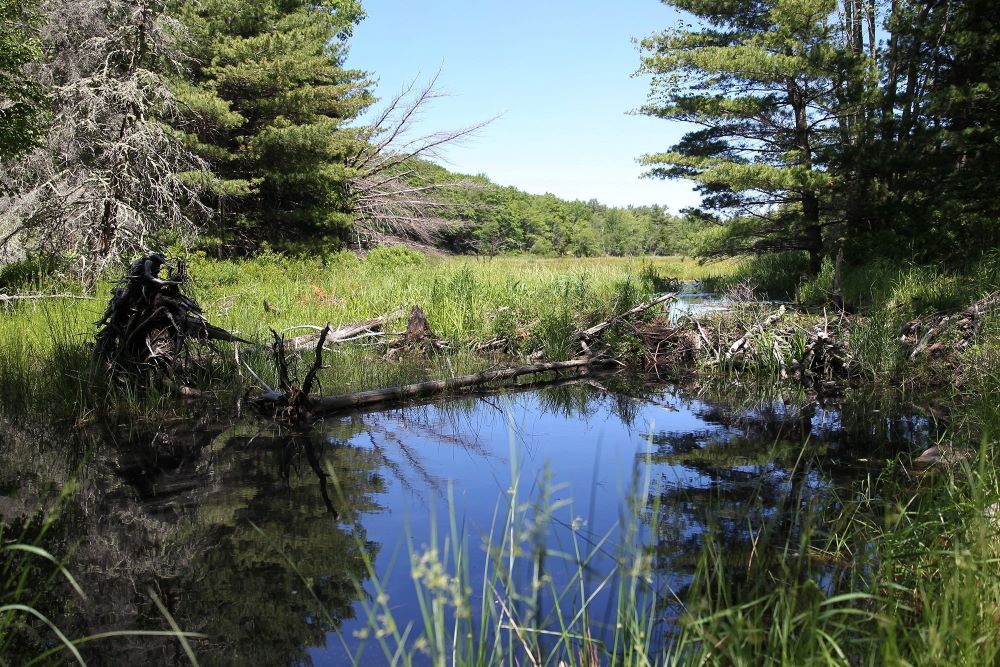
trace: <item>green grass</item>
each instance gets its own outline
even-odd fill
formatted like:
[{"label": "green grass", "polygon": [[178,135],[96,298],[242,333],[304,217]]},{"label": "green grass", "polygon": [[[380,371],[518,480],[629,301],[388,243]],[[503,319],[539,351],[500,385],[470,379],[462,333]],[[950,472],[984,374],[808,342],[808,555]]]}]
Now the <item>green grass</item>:
[{"label": "green grass", "polygon": [[[633,546],[644,525],[656,525],[662,513],[642,478],[623,507],[620,533],[595,545],[574,535],[569,552],[557,552],[543,539],[546,525],[574,522],[544,479],[533,497],[519,480],[497,510],[485,572],[469,572],[469,550],[485,548],[457,524],[455,508],[426,549],[413,550],[408,557],[422,616],[419,627],[401,628],[372,568],[373,596],[362,599],[368,624],[365,654],[393,664],[524,665],[786,665],[829,664],[888,665],[993,664],[1000,655],[1000,488],[995,441],[985,437],[975,457],[948,470],[914,474],[907,460],[888,462],[880,473],[818,506],[793,493],[789,499],[793,532],[765,522],[752,555],[727,551],[719,534],[707,533],[690,582],[680,600],[649,586],[651,545]],[[673,279],[717,282],[739,265],[703,266],[675,260],[578,260],[426,258],[399,250],[375,252],[362,260],[348,254],[308,261],[268,255],[246,262],[191,258],[194,294],[212,321],[254,339],[267,340],[269,329],[359,321],[417,302],[425,308],[432,328],[454,346],[452,354],[387,363],[379,352],[359,346],[336,348],[320,381],[328,394],[470,372],[496,362],[471,350],[471,343],[503,336],[517,341],[513,355],[541,348],[551,358],[563,357],[566,332],[636,302]],[[132,414],[169,405],[168,389],[138,391],[113,385],[91,364],[88,345],[105,301],[22,302],[0,316],[0,397],[6,411],[30,410],[88,419],[89,411],[112,408]],[[845,273],[845,297],[865,310],[851,326],[849,345],[871,378],[892,378],[908,369],[896,341],[900,324],[915,315],[971,302],[996,286],[995,263],[985,262],[964,275],[923,267],[870,267]],[[969,434],[1000,432],[1000,414],[994,401],[1000,382],[1000,321],[987,319],[979,343],[960,355],[962,382],[945,396],[955,405],[950,444],[965,445]],[[65,571],[24,535],[3,544],[0,648],[6,648],[30,609],[44,613],[38,580],[68,582]],[[211,390],[233,394],[253,384],[228,356],[206,367],[197,379]],[[596,611],[589,604],[596,590],[616,592],[615,622],[608,642],[595,640]],[[74,287],[41,269],[18,273],[19,289],[44,291]],[[586,568],[598,548],[616,554],[614,571],[593,582]],[[749,461],[795,458],[795,465],[809,466],[808,458],[783,442],[779,451],[747,453]],[[763,333],[755,343],[768,353],[754,373],[774,379],[775,338]],[[557,586],[538,564],[562,562],[577,573]],[[815,283],[798,285],[800,301],[824,295],[830,268]],[[274,374],[266,351],[243,357],[269,382]],[[53,650],[66,655],[93,638],[62,641],[54,634]],[[538,590],[558,604],[541,608]],[[105,281],[96,292],[105,295],[112,286]],[[387,327],[400,330],[403,318]]]},{"label": "green grass", "polygon": [[[517,357],[541,349],[551,360],[567,357],[566,334],[583,323],[598,321],[677,281],[699,280],[728,271],[732,264],[700,265],[692,261],[669,258],[628,259],[618,258],[575,259],[427,257],[398,247],[373,251],[363,259],[347,252],[309,260],[266,253],[251,260],[213,260],[200,255],[189,258],[191,291],[210,321],[250,340],[270,344],[270,329],[295,335],[305,331],[294,327],[350,324],[419,304],[425,310],[432,330],[452,346],[450,355],[388,363],[373,349],[356,346],[339,348],[328,357],[331,367],[320,376],[324,393],[340,393],[483,370],[497,361],[472,351],[473,343],[500,338],[508,339],[507,352]],[[137,391],[115,385],[89,358],[95,323],[104,311],[113,282],[103,280],[94,289],[94,300],[49,300],[21,302],[0,314],[0,399],[8,411],[40,410],[77,417],[92,412],[150,413],[165,405],[171,388]],[[13,292],[38,293],[81,289],[51,267],[7,267],[0,275],[0,286]],[[225,353],[194,374],[194,382],[206,389],[239,394],[253,383],[232,356],[232,346],[222,346]],[[273,379],[273,364],[267,351],[249,354],[242,355],[266,381]],[[387,332],[405,330],[406,313],[386,325]]]}]

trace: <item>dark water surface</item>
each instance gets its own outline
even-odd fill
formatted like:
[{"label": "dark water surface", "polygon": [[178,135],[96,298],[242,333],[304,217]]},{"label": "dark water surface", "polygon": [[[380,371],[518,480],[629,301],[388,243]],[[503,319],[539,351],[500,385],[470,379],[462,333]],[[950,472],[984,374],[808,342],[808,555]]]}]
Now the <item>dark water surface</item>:
[{"label": "dark water surface", "polygon": [[[44,601],[71,637],[122,628],[164,628],[164,620],[149,600],[153,590],[185,630],[204,632],[210,639],[194,643],[203,664],[343,664],[365,626],[364,610],[378,592],[365,563],[372,562],[400,629],[421,623],[410,571],[411,558],[443,545],[452,519],[467,541],[475,610],[479,604],[478,581],[487,557],[483,546],[508,508],[514,485],[527,521],[538,519],[530,504],[545,491],[557,508],[539,530],[548,550],[573,553],[577,544],[589,553],[610,534],[587,567],[588,585],[596,585],[613,565],[624,539],[626,552],[650,543],[654,585],[663,600],[683,599],[707,531],[713,530],[728,559],[748,559],[763,523],[789,533],[804,502],[828,512],[882,461],[922,448],[934,434],[934,414],[914,408],[890,410],[870,396],[824,405],[800,396],[762,396],[737,388],[714,394],[663,386],[625,385],[613,378],[328,419],[302,434],[278,429],[251,418],[228,420],[201,404],[188,405],[181,417],[150,427],[118,427],[66,433],[20,423],[6,425],[0,486],[0,515],[15,536],[38,506],[51,506],[60,486],[73,478],[76,486],[46,544],[55,553],[73,553],[67,563],[89,594],[85,602],[56,587]],[[135,637],[94,643],[89,652],[96,664],[184,664],[177,643]],[[593,600],[595,637],[600,638],[613,617],[613,586]],[[545,568],[556,583],[569,581],[578,564],[550,555]],[[642,518],[634,534],[621,522],[631,496]],[[381,651],[368,646],[362,664],[380,664]],[[668,608],[660,621],[665,632],[673,621]]]}]

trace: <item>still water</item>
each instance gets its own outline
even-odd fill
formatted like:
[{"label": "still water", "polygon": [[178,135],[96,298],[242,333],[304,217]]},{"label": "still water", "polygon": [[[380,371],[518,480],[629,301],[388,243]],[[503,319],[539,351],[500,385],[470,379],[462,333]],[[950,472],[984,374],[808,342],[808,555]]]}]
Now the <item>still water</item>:
[{"label": "still water", "polygon": [[[0,510],[9,535],[25,527],[39,506],[52,508],[63,484],[75,484],[45,545],[55,553],[72,554],[67,563],[88,593],[85,601],[57,588],[42,601],[72,636],[125,628],[164,628],[163,618],[150,601],[151,592],[161,599],[182,628],[209,636],[193,644],[203,664],[343,664],[363,639],[367,606],[386,595],[398,628],[421,623],[409,565],[435,545],[441,554],[453,524],[467,545],[474,611],[480,604],[477,580],[513,497],[525,523],[539,528],[525,539],[544,544],[548,554],[592,553],[583,572],[594,589],[622,553],[650,546],[653,588],[666,603],[657,625],[667,634],[675,617],[668,601],[683,599],[708,530],[716,536],[729,559],[747,558],[763,524],[794,532],[791,516],[808,503],[827,511],[880,462],[922,448],[934,434],[934,420],[925,410],[889,411],[873,396],[825,403],[802,396],[761,396],[735,387],[722,393],[604,378],[505,394],[500,393],[328,419],[299,434],[279,429],[251,417],[227,418],[202,403],[187,404],[178,418],[151,427],[121,426],[67,433],[23,424],[6,424],[0,480]],[[183,664],[184,657],[175,643],[144,638],[115,639],[88,645],[93,664]],[[593,599],[595,637],[601,639],[614,612],[613,587],[605,587]],[[544,566],[558,589],[581,570],[573,558],[549,555]],[[381,652],[372,646],[362,664],[380,664]],[[629,502],[640,518],[630,521]],[[372,563],[380,590],[365,563]],[[540,506],[555,506],[549,518]]]}]

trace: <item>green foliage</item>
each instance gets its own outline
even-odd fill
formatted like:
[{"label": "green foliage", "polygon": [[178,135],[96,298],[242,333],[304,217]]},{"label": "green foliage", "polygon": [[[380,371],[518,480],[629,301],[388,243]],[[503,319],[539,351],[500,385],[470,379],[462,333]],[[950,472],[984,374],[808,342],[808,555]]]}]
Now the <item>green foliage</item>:
[{"label": "green foliage", "polygon": [[451,188],[441,194],[449,207],[443,214],[456,222],[456,227],[445,234],[444,245],[451,251],[489,255],[528,253],[546,257],[573,256],[578,257],[595,256],[692,255],[695,235],[702,226],[701,222],[672,215],[664,206],[610,207],[593,200],[587,202],[563,200],[551,194],[533,195],[514,188],[496,185],[483,176],[456,175],[433,163],[414,161],[412,167],[424,181],[435,183],[469,182],[472,186]]},{"label": "green foliage", "polygon": [[653,76],[652,89],[643,114],[699,125],[668,151],[642,157],[654,177],[692,179],[703,196],[704,209],[729,216],[700,249],[705,256],[797,250],[809,250],[813,272],[818,271],[822,240],[821,200],[839,176],[826,168],[832,158],[830,147],[841,137],[827,110],[837,102],[838,85],[852,61],[850,53],[839,41],[832,15],[836,4],[831,0],[779,0],[757,3],[720,4],[714,0],[682,0],[666,2],[693,15],[696,27],[664,31],[643,40],[642,71]]},{"label": "green foliage", "polygon": [[428,260],[426,256],[415,250],[404,246],[377,247],[366,255],[365,260],[366,264],[381,271],[389,271],[402,267],[416,267],[426,265]]},{"label": "green foliage", "polygon": [[58,256],[33,254],[23,259],[0,266],[0,293],[5,292],[9,294],[28,289],[32,289],[44,283],[52,286],[55,282],[56,274],[65,267],[65,263]]},{"label": "green foliage", "polygon": [[281,242],[308,237],[312,247],[345,239],[351,222],[346,189],[346,157],[358,149],[359,134],[348,126],[372,101],[363,72],[344,69],[345,39],[364,14],[355,0],[331,0],[319,3],[305,2],[211,0],[203,3],[173,3],[173,11],[192,33],[191,51],[198,63],[186,81],[178,81],[174,91],[188,111],[179,124],[192,148],[211,164],[211,202],[220,213],[215,230],[224,240],[246,235]]},{"label": "green foliage", "polygon": [[667,151],[644,156],[652,177],[691,179],[702,196],[702,218],[714,223],[699,239],[697,251],[702,257],[808,250],[812,275],[820,272],[823,252],[843,249],[856,264],[884,257],[914,261],[945,260],[958,267],[1000,240],[1000,210],[991,185],[1000,156],[995,139],[1000,121],[995,101],[1000,82],[1000,32],[993,5],[985,0],[950,3],[899,1],[770,0],[752,3],[719,2],[715,0],[665,0],[695,20],[643,40],[642,71],[654,76],[644,114],[698,125]]},{"label": "green foliage", "polygon": [[41,85],[29,76],[26,66],[41,59],[41,48],[34,29],[39,22],[36,0],[0,0],[0,162],[15,158],[38,144],[43,133],[44,91]]}]

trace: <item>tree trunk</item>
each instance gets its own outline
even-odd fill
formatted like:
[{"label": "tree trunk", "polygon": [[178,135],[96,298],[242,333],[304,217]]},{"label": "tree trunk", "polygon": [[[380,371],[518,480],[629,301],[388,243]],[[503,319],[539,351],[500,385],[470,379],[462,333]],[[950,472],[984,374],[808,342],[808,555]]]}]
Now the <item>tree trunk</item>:
[{"label": "tree trunk", "polygon": [[809,254],[809,271],[814,276],[819,274],[822,266],[822,254],[823,246],[822,229],[819,223],[819,204],[816,195],[810,192],[803,195],[802,202],[804,220],[806,224],[805,234],[806,238],[806,248]]}]

